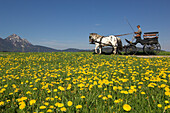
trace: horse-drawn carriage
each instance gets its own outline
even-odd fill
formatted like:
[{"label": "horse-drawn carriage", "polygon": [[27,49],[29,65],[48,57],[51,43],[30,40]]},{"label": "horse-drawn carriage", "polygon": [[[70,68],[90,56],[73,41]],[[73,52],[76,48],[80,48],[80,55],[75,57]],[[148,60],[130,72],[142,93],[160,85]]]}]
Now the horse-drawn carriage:
[{"label": "horse-drawn carriage", "polygon": [[140,40],[136,43],[133,43],[129,41],[126,39],[125,39],[128,44],[123,46],[122,45],[121,39],[113,35],[107,36],[102,36],[95,33],[90,33],[89,40],[90,44],[94,44],[96,45],[95,50],[96,54],[97,53],[97,49],[99,46],[99,52],[101,55],[102,49],[102,47],[107,46],[112,46],[114,49],[113,53],[116,54],[116,53],[120,53],[120,51],[124,50],[127,55],[131,54],[132,55],[136,54],[138,52],[138,48],[136,46],[137,43],[140,43],[142,46],[143,44],[143,51],[144,53],[149,55],[150,54],[158,54],[160,52],[161,48],[161,47],[158,41],[159,33],[160,32],[146,32],[145,34],[144,32],[143,39]]},{"label": "horse-drawn carriage", "polygon": [[[160,32],[148,32],[144,33],[143,37],[143,41],[142,39],[138,41],[140,42],[137,43],[141,43],[139,44],[143,45],[143,51],[144,53],[149,55],[150,54],[158,54],[160,52],[161,48],[161,47],[158,41],[159,33]],[[132,43],[126,39],[125,39],[128,44],[127,46],[124,46],[126,54],[136,54],[138,50],[136,46],[137,42],[136,44]]]}]

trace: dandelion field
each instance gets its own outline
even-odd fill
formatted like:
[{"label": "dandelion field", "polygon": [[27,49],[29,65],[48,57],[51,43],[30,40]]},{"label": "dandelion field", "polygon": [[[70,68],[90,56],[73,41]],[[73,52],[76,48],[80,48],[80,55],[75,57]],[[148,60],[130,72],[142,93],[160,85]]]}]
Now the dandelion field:
[{"label": "dandelion field", "polygon": [[43,113],[50,112],[55,113],[64,112],[71,113],[75,112],[80,113],[114,113],[128,112],[135,113],[142,113],[146,112],[151,113],[159,113],[170,112],[170,58],[167,57],[163,58],[140,58],[128,56],[112,55],[95,55],[89,52],[72,53],[70,52],[58,52],[56,53],[1,53],[0,58],[0,112],[16,113],[15,112],[21,113],[28,112]]}]

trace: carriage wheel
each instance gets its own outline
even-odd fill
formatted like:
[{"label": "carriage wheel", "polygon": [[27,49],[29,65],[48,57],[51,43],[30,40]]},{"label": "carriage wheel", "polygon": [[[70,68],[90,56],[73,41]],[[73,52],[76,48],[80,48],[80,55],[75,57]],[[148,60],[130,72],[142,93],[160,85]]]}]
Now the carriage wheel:
[{"label": "carriage wheel", "polygon": [[157,54],[161,51],[161,47],[159,43],[157,45],[156,43],[157,49],[156,54]]},{"label": "carriage wheel", "polygon": [[137,47],[134,45],[130,45],[125,48],[125,53],[128,55],[135,55],[137,52]]},{"label": "carriage wheel", "polygon": [[160,44],[159,43],[157,44],[151,44],[149,45],[145,44],[143,48],[144,52],[149,55],[154,54],[158,54],[160,52],[161,48]]}]

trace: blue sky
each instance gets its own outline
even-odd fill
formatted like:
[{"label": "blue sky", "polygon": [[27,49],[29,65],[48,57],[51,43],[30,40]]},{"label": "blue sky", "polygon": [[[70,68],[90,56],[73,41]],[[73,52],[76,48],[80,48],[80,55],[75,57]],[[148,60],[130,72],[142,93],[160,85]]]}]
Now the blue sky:
[{"label": "blue sky", "polygon": [[[88,41],[89,33],[95,32],[101,35],[114,35],[128,33],[134,32],[127,23],[125,18],[127,18],[134,30],[137,30],[136,26],[140,24],[143,32],[157,31],[160,32],[160,36],[159,41],[161,45],[164,50],[170,51],[170,5],[170,0],[0,0],[0,37],[5,38],[10,35],[15,33],[21,37],[26,39],[35,45],[41,45],[57,49],[75,48],[86,49],[93,49],[95,45],[90,45]],[[120,37],[123,41],[123,45],[127,44],[124,40],[126,38],[130,40],[132,39],[132,35]]]}]

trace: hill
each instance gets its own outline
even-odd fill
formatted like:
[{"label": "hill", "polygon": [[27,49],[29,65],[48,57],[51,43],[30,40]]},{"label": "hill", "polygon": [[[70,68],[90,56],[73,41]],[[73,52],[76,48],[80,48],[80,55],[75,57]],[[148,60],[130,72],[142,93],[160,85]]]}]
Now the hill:
[{"label": "hill", "polygon": [[4,39],[0,38],[0,51],[11,52],[55,52],[60,51],[52,48],[51,48],[43,46],[38,45],[34,45],[29,42],[28,40],[24,39],[23,39],[17,35],[15,34],[13,34]]}]

